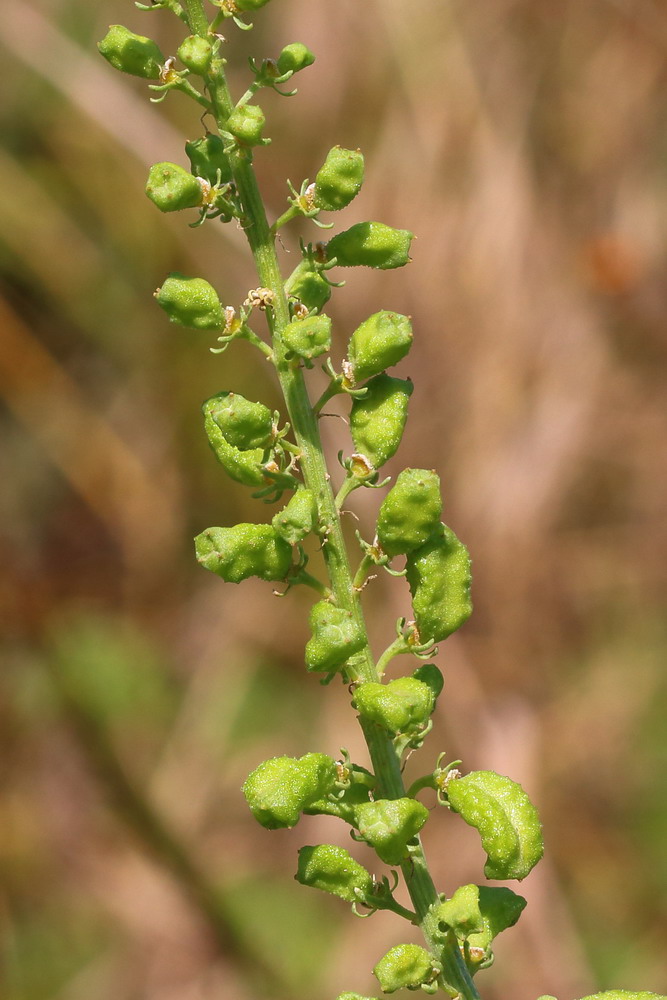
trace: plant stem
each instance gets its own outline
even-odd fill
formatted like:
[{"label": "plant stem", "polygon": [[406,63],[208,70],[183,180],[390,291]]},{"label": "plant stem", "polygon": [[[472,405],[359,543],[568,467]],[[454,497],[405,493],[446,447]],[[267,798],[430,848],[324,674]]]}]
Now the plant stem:
[{"label": "plant stem", "polygon": [[[230,166],[244,214],[243,225],[254,259],[261,285],[273,292],[273,305],[267,316],[272,335],[275,364],[291,422],[301,453],[301,469],[306,487],[312,491],[316,499],[323,540],[323,553],[335,602],[350,613],[358,626],[368,636],[359,594],[354,587],[340,519],[331,486],[315,412],[309,398],[302,369],[288,362],[281,335],[290,318],[288,302],[271,231],[252,165],[252,156],[249,150],[240,147],[230,153]],[[417,842],[402,870],[422,931],[431,948],[443,964],[442,986],[465,1000],[478,1000],[479,996],[452,935],[444,939],[438,927],[435,906],[439,899],[428,868],[420,841],[416,837]],[[400,758],[388,734],[377,726],[361,722],[381,796],[391,799],[405,797]],[[224,130],[225,123],[234,106],[228,89],[222,60],[215,60],[206,79],[219,129]],[[349,661],[348,672],[365,681],[378,681],[378,676],[367,638],[363,651]],[[204,15],[202,0],[185,0],[191,31],[201,34]]]}]

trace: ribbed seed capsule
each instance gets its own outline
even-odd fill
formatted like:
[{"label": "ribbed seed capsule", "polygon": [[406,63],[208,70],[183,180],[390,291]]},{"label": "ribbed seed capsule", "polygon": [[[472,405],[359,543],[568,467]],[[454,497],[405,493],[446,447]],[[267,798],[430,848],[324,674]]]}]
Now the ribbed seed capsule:
[{"label": "ribbed seed capsule", "polygon": [[368,382],[366,395],[353,400],[350,415],[350,427],[356,451],[365,456],[375,469],[380,468],[398,450],[407,418],[408,402],[413,390],[412,381],[393,378],[383,374],[375,377]]},{"label": "ribbed seed capsule", "polygon": [[348,346],[348,357],[355,383],[359,383],[373,376],[381,373],[387,368],[396,364],[407,355],[413,340],[412,327],[409,317],[389,311],[381,311],[366,319],[353,333]]},{"label": "ribbed seed capsule", "polygon": [[403,266],[409,262],[409,248],[414,235],[409,231],[395,229],[378,222],[362,222],[333,237],[326,245],[325,249],[327,262],[336,258],[336,265],[342,267],[365,266],[378,269],[391,269]]},{"label": "ribbed seed capsule", "polygon": [[416,989],[423,984],[428,984],[436,978],[439,972],[438,964],[432,955],[421,946],[414,944],[400,944],[390,949],[387,953],[376,965],[373,970],[383,992],[392,993],[401,988]]},{"label": "ribbed seed capsule", "polygon": [[221,330],[224,325],[223,309],[215,289],[204,278],[190,277],[174,272],[170,274],[155,294],[156,302],[166,313],[171,321],[192,329],[209,330]]},{"label": "ribbed seed capsule", "polygon": [[163,162],[153,165],[150,169],[145,191],[147,195],[160,210],[166,213],[201,206],[204,201],[204,189],[198,179],[178,165],[168,162]]},{"label": "ribbed seed capsule", "polygon": [[265,486],[267,481],[262,466],[265,460],[266,449],[262,448],[242,450],[230,444],[210,412],[214,403],[209,400],[203,406],[206,433],[210,444],[218,460],[230,477],[235,481],[251,487]]},{"label": "ribbed seed capsule", "polygon": [[408,844],[418,833],[424,825],[429,815],[427,808],[423,804],[412,798],[405,797],[391,800],[383,799],[358,805],[354,809],[355,824],[361,836],[376,852],[382,861],[390,865],[399,865],[408,856]]},{"label": "ribbed seed capsule", "polygon": [[299,821],[302,811],[314,802],[328,795],[334,788],[337,776],[336,765],[332,758],[320,753],[309,753],[300,758],[283,756],[264,761],[249,775],[243,786],[243,793],[256,820],[267,829],[293,827]]},{"label": "ribbed seed capsule", "polygon": [[292,548],[275,531],[271,525],[263,524],[242,523],[231,527],[213,527],[207,529],[195,538],[195,546],[197,562],[229,583],[237,583],[254,576],[267,581],[285,580],[292,563]]},{"label": "ribbed seed capsule", "polygon": [[205,411],[219,427],[229,444],[240,450],[247,450],[268,447],[273,438],[273,414],[263,403],[250,401],[239,393],[227,391],[219,393],[207,400],[203,407]]},{"label": "ribbed seed capsule", "polygon": [[359,685],[355,690],[352,703],[364,719],[377,724],[391,733],[404,733],[416,731],[428,721],[435,704],[435,698],[432,690],[428,685],[413,677],[402,677],[383,684],[375,682],[367,682]]},{"label": "ribbed seed capsule", "polygon": [[224,143],[220,137],[208,132],[206,135],[198,139],[186,142],[185,151],[190,161],[192,174],[205,180],[212,185],[228,183],[232,178],[228,157],[224,151]]},{"label": "ribbed seed capsule", "polygon": [[400,473],[394,485],[382,502],[377,520],[377,535],[379,544],[387,555],[405,554],[423,546],[432,535],[439,530],[442,507],[439,478],[433,470],[407,469]]},{"label": "ribbed seed capsule", "polygon": [[318,208],[329,211],[341,210],[351,203],[361,189],[364,177],[364,158],[359,150],[349,150],[336,145],[328,153],[324,163],[316,175],[313,202]]},{"label": "ribbed seed capsule", "polygon": [[408,553],[406,563],[406,574],[412,597],[413,609],[419,634],[423,642],[438,642],[451,634],[466,622],[473,610],[470,593],[471,581],[470,557],[466,548],[448,526],[442,525],[424,545]]},{"label": "ribbed seed capsule", "polygon": [[294,878],[301,884],[317,888],[351,902],[356,902],[371,895],[373,890],[373,879],[370,873],[343,848],[334,845],[324,844],[322,845],[302,847],[299,851],[298,871]]},{"label": "ribbed seed capsule", "polygon": [[305,360],[311,360],[329,351],[331,347],[331,318],[324,314],[309,316],[303,319],[294,319],[282,331],[281,338],[286,348],[293,354]]},{"label": "ribbed seed capsule", "polygon": [[247,104],[232,111],[224,127],[243,145],[254,146],[262,143],[262,134],[265,123],[265,116],[260,106]]},{"label": "ribbed seed capsule", "polygon": [[314,495],[310,490],[301,487],[294,494],[285,507],[273,517],[272,522],[275,531],[287,542],[292,545],[298,544],[315,528],[317,513]]},{"label": "ribbed seed capsule", "polygon": [[190,35],[184,39],[177,51],[177,56],[186,68],[195,74],[203,76],[207,73],[210,67],[213,55],[213,45],[206,39],[197,35]]},{"label": "ribbed seed capsule", "polygon": [[306,68],[314,63],[315,57],[313,53],[302,43],[295,42],[289,44],[282,49],[277,59],[277,67],[280,75],[289,72],[296,73]]},{"label": "ribbed seed capsule", "polygon": [[333,672],[343,667],[350,657],[361,650],[365,644],[365,637],[363,631],[356,622],[351,613],[326,601],[322,600],[316,603],[310,611],[310,624],[312,635],[306,646],[305,655],[306,668],[311,671]]},{"label": "ribbed seed capsule", "polygon": [[134,33],[122,25],[111,25],[107,34],[98,44],[98,49],[103,57],[116,69],[131,75],[146,79],[158,79],[165,59],[157,44],[151,39]]}]

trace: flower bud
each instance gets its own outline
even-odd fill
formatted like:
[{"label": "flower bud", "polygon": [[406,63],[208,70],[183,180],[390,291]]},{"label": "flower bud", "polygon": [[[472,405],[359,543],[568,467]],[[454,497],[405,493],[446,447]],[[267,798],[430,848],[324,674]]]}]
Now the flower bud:
[{"label": "flower bud", "polygon": [[299,267],[294,277],[289,283],[288,292],[290,299],[296,299],[306,307],[308,311],[319,310],[327,303],[332,293],[331,285],[317,270],[308,267],[305,261]]},{"label": "flower bud", "polygon": [[443,524],[424,545],[408,553],[406,564],[406,574],[412,597],[413,610],[420,637],[423,642],[437,642],[447,637],[465,623],[472,613],[470,557],[466,548],[459,540],[451,529]]},{"label": "flower bud", "polygon": [[265,486],[267,481],[263,467],[265,460],[266,448],[240,449],[230,444],[220,427],[213,418],[210,410],[215,404],[215,397],[203,404],[206,433],[210,444],[218,460],[230,477],[235,481],[254,488]]},{"label": "flower bud", "polygon": [[356,902],[373,893],[373,879],[370,873],[360,864],[354,860],[347,850],[338,846],[323,844],[324,845],[302,847],[299,851],[298,869],[295,879],[303,885],[314,887],[330,893],[350,902]]},{"label": "flower bud", "polygon": [[295,826],[303,810],[311,803],[333,791],[336,779],[336,764],[331,758],[324,754],[312,753],[297,759],[285,756],[270,759],[259,765],[248,777],[243,786],[243,793],[254,816],[261,825],[268,829],[275,829]]},{"label": "flower bud", "polygon": [[424,948],[415,944],[402,944],[393,947],[376,965],[373,970],[383,992],[390,993],[402,988],[416,989],[423,984],[427,984],[437,978],[440,968],[434,957]]},{"label": "flower bud", "polygon": [[428,810],[423,804],[412,798],[404,797],[391,800],[383,799],[361,804],[354,808],[355,824],[361,836],[376,852],[382,861],[390,865],[399,865],[404,861],[408,853],[407,845],[418,833],[424,825],[429,815]]},{"label": "flower bud", "polygon": [[284,508],[273,517],[272,524],[276,533],[291,545],[297,544],[313,531],[316,523],[317,513],[313,492],[304,488],[299,488],[292,497]]},{"label": "flower bud", "polygon": [[336,145],[331,149],[316,176],[314,194],[314,203],[318,208],[329,211],[334,211],[342,209],[349,205],[361,188],[364,177],[364,158],[359,150],[348,150]]},{"label": "flower bud", "polygon": [[248,146],[254,146],[262,143],[262,133],[265,123],[265,116],[260,106],[247,104],[235,109],[228,118],[225,127],[241,144]]},{"label": "flower bud", "polygon": [[199,180],[183,168],[170,162],[162,162],[151,166],[145,190],[147,195],[161,211],[166,213],[201,206],[204,200],[204,190]]},{"label": "flower bud", "polygon": [[206,39],[197,35],[190,35],[184,39],[177,51],[177,56],[186,68],[197,75],[203,76],[209,71],[213,55],[213,45]]},{"label": "flower bud", "polygon": [[199,139],[186,142],[185,151],[190,161],[192,174],[205,180],[213,186],[219,183],[224,184],[231,180],[232,176],[228,158],[224,150],[224,143],[220,137],[212,133],[208,133]]},{"label": "flower bud", "polygon": [[167,314],[171,321],[190,328],[204,330],[221,330],[224,325],[223,309],[215,289],[204,278],[188,277],[175,272],[170,274],[155,294],[156,301]]},{"label": "flower bud", "polygon": [[107,34],[97,45],[101,54],[114,68],[131,75],[147,79],[158,79],[165,60],[164,56],[155,42],[147,37],[138,35],[121,25],[111,25]]},{"label": "flower bud", "polygon": [[412,381],[398,379],[382,374],[375,377],[368,382],[366,395],[353,400],[350,415],[350,427],[356,452],[364,455],[375,469],[380,468],[398,450],[407,418],[408,402],[413,390]]},{"label": "flower bud", "polygon": [[304,69],[313,64],[315,60],[315,56],[304,44],[295,42],[289,44],[283,48],[278,57],[277,64],[279,74],[282,75],[288,72],[296,73]]},{"label": "flower bud", "polygon": [[248,450],[268,447],[273,438],[273,416],[270,410],[262,403],[250,401],[240,394],[232,392],[222,392],[207,400],[203,407],[220,429],[230,445],[241,450]]},{"label": "flower bud", "polygon": [[336,258],[336,265],[342,267],[363,266],[382,269],[390,269],[403,266],[409,262],[409,247],[414,235],[410,231],[394,229],[379,222],[364,222],[353,226],[349,229],[333,237],[326,245],[326,259],[330,261]]},{"label": "flower bud", "polygon": [[365,638],[363,632],[349,611],[323,600],[316,603],[310,611],[310,624],[312,635],[306,646],[305,659],[307,670],[314,671],[332,672],[342,668],[350,657],[361,650],[365,644]]},{"label": "flower bud", "polygon": [[384,552],[390,556],[407,553],[422,546],[439,528],[442,509],[442,499],[440,495],[440,479],[434,471],[418,469],[407,469],[400,473],[394,485],[382,502],[377,520],[377,533],[378,541]]},{"label": "flower bud", "polygon": [[352,704],[359,712],[362,718],[375,723],[393,734],[413,732],[424,726],[433,711],[435,700],[433,693],[429,686],[414,677],[402,677],[385,684],[374,682],[366,682],[356,687]]},{"label": "flower bud", "polygon": [[331,346],[331,318],[324,314],[309,316],[303,319],[293,319],[282,331],[281,338],[286,348],[296,356],[307,360],[311,360],[329,351]]},{"label": "flower bud", "polygon": [[207,529],[195,538],[195,545],[197,561],[227,582],[238,583],[252,576],[268,581],[284,580],[292,564],[292,551],[290,546],[276,534],[271,525],[242,523],[231,527],[215,527]]},{"label": "flower bud", "polygon": [[407,355],[413,340],[411,321],[408,317],[388,311],[381,311],[366,319],[353,333],[348,346],[348,356],[354,381],[358,383],[383,372],[387,368],[396,364]]}]

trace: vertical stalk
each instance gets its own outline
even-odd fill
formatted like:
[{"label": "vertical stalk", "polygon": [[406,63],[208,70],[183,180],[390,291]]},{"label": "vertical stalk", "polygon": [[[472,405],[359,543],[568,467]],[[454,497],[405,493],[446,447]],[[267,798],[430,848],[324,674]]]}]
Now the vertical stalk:
[{"label": "vertical stalk", "polygon": [[[273,292],[273,306],[267,313],[272,335],[276,369],[295,436],[301,452],[300,465],[306,487],[311,490],[316,498],[323,541],[323,552],[335,604],[351,613],[366,638],[364,649],[353,659],[353,665],[363,681],[377,681],[379,677],[370,646],[359,593],[354,587],[339,514],[336,507],[315,413],[307,391],[301,367],[287,360],[281,334],[291,318],[274,242],[252,164],[252,152],[238,147],[230,155],[230,166],[244,215],[243,225],[254,259],[260,284]],[[441,985],[449,992],[466,1000],[480,1000],[453,935],[443,936],[437,925],[434,906],[440,901],[419,841],[402,867],[403,875],[423,933],[431,949],[439,958],[443,967]],[[388,734],[375,725],[361,723],[381,795],[391,799],[405,796],[399,757]],[[234,106],[226,81],[223,59],[215,59],[206,80],[218,127],[222,132]],[[189,27],[193,33],[205,36],[209,30],[201,0],[184,0]]]}]

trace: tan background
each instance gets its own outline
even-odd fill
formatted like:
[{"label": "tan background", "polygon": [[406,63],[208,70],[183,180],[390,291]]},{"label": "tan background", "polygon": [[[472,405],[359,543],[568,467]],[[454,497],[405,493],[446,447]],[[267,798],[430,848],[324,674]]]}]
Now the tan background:
[{"label": "tan background", "polygon": [[[236,95],[249,83],[243,53],[266,57],[298,38],[318,55],[294,99],[262,98],[274,142],[255,159],[271,213],[283,211],[286,180],[313,176],[331,144],[364,148],[368,182],[341,224],[373,217],[416,232],[412,264],[399,273],[354,273],[330,303],[337,332],[336,362],[354,325],[381,307],[412,314],[416,335],[412,356],[399,367],[415,381],[408,432],[390,471],[409,465],[435,467],[442,477],[446,519],[467,543],[474,559],[476,615],[440,652],[446,683],[433,736],[409,772],[427,771],[441,748],[473,767],[491,767],[522,781],[542,810],[548,857],[520,889],[530,902],[520,925],[498,942],[498,962],[479,979],[485,998],[531,1000],[545,992],[566,1000],[609,986],[667,991],[667,729],[665,725],[666,433],[667,12],[657,0],[364,0],[273,0],[247,36],[230,29],[230,74]],[[342,989],[373,993],[372,964],[405,930],[392,916],[355,921],[340,902],[297,887],[292,880],[298,845],[348,837],[332,820],[306,819],[295,830],[270,834],[251,823],[238,787],[262,756],[348,747],[364,759],[343,686],[322,689],[301,667],[309,594],[274,599],[268,585],[226,586],[194,565],[190,538],[206,526],[271,516],[217,468],[201,430],[198,405],[212,392],[231,388],[279,405],[267,367],[248,347],[210,356],[210,338],[170,327],[150,296],[170,269],[204,275],[235,305],[255,283],[239,231],[216,223],[191,231],[182,217],[160,217],[142,192],[149,163],[183,159],[182,139],[199,134],[198,110],[178,94],[154,109],[144,83],[117,75],[96,55],[95,42],[115,20],[156,37],[166,53],[179,45],[179,24],[168,13],[141,14],[126,0],[29,0],[4,4],[0,20],[2,64],[0,179],[0,319],[2,622],[0,821],[2,996],[10,1000],[246,1000],[261,997],[334,998]],[[435,813],[425,837],[434,872],[444,892],[479,878],[483,856],[472,832],[447,814]],[[408,605],[405,584],[385,578],[366,592],[374,642],[380,652]],[[379,494],[369,491],[352,502],[369,537]],[[343,422],[324,422],[330,454],[349,447]],[[306,226],[285,232],[285,268],[296,263],[296,235],[317,236]]]}]

